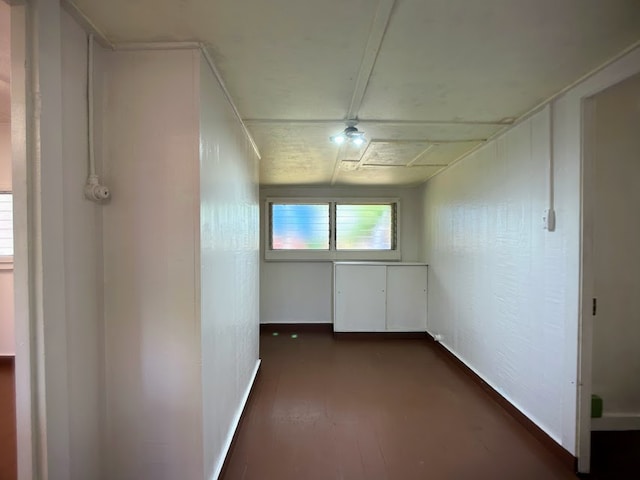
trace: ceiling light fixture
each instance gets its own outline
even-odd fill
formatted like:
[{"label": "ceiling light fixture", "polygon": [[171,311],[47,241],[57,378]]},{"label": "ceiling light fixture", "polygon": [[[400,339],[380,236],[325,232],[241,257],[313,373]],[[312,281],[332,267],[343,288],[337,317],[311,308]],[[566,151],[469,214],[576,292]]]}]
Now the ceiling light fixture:
[{"label": "ceiling light fixture", "polygon": [[348,125],[342,132],[336,135],[331,136],[330,139],[335,144],[339,145],[343,144],[347,142],[351,143],[356,146],[362,146],[365,142],[365,137],[364,132],[359,131],[354,125]]}]

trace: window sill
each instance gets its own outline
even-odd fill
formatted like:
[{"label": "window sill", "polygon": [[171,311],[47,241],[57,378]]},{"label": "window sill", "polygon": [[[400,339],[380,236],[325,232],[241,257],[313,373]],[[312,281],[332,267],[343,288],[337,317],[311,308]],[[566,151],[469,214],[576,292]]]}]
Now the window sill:
[{"label": "window sill", "polygon": [[14,266],[12,260],[10,260],[0,259],[0,271],[12,271]]}]

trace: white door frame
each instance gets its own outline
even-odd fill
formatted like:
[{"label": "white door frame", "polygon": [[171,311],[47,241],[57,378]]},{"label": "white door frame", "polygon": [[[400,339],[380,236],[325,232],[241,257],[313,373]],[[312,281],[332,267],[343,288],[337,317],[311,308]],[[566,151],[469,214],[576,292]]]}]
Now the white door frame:
[{"label": "white door frame", "polygon": [[593,195],[594,175],[593,135],[589,135],[593,127],[594,105],[592,97],[582,98],[581,105],[581,142],[582,146],[581,191],[581,223],[580,240],[581,244],[580,273],[579,365],[578,378],[578,471],[584,473],[590,473],[591,447],[591,405],[592,383],[592,350],[593,328],[592,300],[595,296],[594,283],[593,243],[594,203]]},{"label": "white door frame", "polygon": [[578,389],[576,453],[578,460],[578,471],[582,473],[590,473],[591,451],[591,405],[592,383],[592,350],[593,330],[592,299],[597,297],[594,286],[595,275],[593,258],[594,198],[593,194],[595,181],[595,162],[593,145],[594,139],[592,133],[595,110],[593,96],[635,75],[640,73],[640,48],[637,44],[613,60],[578,86],[573,94],[580,105],[580,159],[581,163],[580,192],[580,287],[578,338]]},{"label": "white door frame", "polygon": [[14,204],[14,270],[16,411],[18,479],[25,480],[48,478],[69,478],[68,397],[67,387],[65,285],[59,279],[64,276],[64,254],[62,236],[63,217],[61,196],[62,154],[60,125],[62,108],[61,89],[60,0],[3,0],[11,6],[11,65],[12,71],[11,94],[12,173]]},{"label": "white door frame", "polygon": [[9,2],[11,10],[11,116],[12,170],[14,209],[14,309],[15,339],[15,372],[17,455],[18,476],[19,480],[40,478],[37,461],[38,441],[36,401],[36,396],[35,337],[31,320],[31,308],[30,237],[31,231],[30,227],[29,202],[30,180],[27,142],[30,136],[28,132],[30,109],[28,91],[29,82],[25,66],[28,53],[27,26],[27,6],[22,2]]}]

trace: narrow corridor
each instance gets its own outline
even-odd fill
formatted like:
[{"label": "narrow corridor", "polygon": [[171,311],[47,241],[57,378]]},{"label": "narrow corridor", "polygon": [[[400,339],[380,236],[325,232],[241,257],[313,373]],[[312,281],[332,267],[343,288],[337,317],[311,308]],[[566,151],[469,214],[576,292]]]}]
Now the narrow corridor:
[{"label": "narrow corridor", "polygon": [[330,333],[299,333],[295,338],[289,333],[280,332],[277,336],[267,332],[261,335],[262,367],[222,478],[232,480],[422,479],[491,480],[547,480],[576,478],[565,466],[457,367],[448,362],[427,340],[335,340]]}]

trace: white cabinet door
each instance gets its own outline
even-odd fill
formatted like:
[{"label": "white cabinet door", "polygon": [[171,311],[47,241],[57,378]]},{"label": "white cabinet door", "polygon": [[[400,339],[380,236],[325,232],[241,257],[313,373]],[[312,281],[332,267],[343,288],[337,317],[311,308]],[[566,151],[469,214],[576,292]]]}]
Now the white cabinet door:
[{"label": "white cabinet door", "polygon": [[335,265],[335,303],[334,332],[382,332],[386,330],[385,320],[386,304],[386,267],[371,265]]},{"label": "white cabinet door", "polygon": [[409,332],[418,331],[422,332],[427,330],[427,266],[387,266],[387,306],[386,311],[388,331],[398,331]]}]

